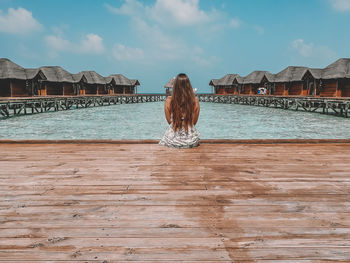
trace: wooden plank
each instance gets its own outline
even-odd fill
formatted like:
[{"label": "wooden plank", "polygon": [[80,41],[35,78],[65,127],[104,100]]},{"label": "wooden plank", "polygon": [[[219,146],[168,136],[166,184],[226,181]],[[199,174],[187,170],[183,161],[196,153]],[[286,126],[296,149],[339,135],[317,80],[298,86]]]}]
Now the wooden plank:
[{"label": "wooden plank", "polygon": [[121,262],[125,261],[154,262],[233,262],[350,262],[350,234],[350,144],[342,143],[305,144],[301,143],[266,144],[204,144],[197,148],[188,150],[169,149],[153,144],[61,143],[39,144],[0,143],[0,262],[105,262]]}]

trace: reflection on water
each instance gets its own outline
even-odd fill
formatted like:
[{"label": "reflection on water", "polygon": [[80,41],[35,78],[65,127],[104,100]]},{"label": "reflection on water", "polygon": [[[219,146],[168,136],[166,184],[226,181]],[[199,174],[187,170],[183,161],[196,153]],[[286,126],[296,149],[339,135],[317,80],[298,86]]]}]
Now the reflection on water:
[{"label": "reflection on water", "polygon": [[[155,102],[153,103],[127,104],[66,111],[48,113],[17,117],[0,120],[0,139],[160,139],[167,127],[163,111],[163,102]],[[350,119],[311,113],[288,111],[278,109],[229,104],[201,103],[201,112],[197,127],[201,133],[201,139],[217,139],[221,138],[234,139],[256,139],[273,138],[277,139],[298,138],[350,138]]]}]

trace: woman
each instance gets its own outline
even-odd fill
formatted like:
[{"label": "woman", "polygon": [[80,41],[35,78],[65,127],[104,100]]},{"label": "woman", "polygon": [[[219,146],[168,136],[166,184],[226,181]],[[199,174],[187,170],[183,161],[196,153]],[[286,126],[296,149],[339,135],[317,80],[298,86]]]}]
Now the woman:
[{"label": "woman", "polygon": [[198,120],[200,108],[198,99],[195,96],[189,79],[186,74],[181,73],[176,78],[173,87],[172,96],[169,96],[165,102],[165,116],[169,126],[159,144],[170,147],[181,148],[190,148],[198,146],[200,139],[199,140],[200,133],[196,130],[195,126]]}]

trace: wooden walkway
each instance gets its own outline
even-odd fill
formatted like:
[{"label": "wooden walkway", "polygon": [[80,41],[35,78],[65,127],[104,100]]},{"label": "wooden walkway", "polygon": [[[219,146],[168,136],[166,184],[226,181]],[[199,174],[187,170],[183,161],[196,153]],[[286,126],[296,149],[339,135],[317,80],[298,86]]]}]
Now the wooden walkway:
[{"label": "wooden walkway", "polygon": [[330,114],[346,118],[350,116],[350,97],[323,97],[301,96],[285,96],[263,95],[239,95],[227,94],[223,95],[213,94],[198,94],[199,101],[202,102],[227,103],[232,104],[237,104],[254,106],[269,107],[277,108],[287,110],[293,110],[297,111],[299,110],[307,112],[316,112],[326,114]]},{"label": "wooden walkway", "polygon": [[350,143],[306,144],[203,144],[198,148],[186,150],[170,149],[153,144],[55,144],[22,144],[0,143],[0,262],[125,262],[129,261],[146,262],[290,262],[350,262]]},{"label": "wooden walkway", "polygon": [[59,96],[15,97],[0,98],[0,117],[5,117],[5,118],[19,115],[23,115],[40,113],[52,111],[59,111],[93,107],[107,106],[119,104],[138,103],[151,102],[164,101],[166,98],[165,94],[134,94],[122,95],[94,95],[72,96]]}]

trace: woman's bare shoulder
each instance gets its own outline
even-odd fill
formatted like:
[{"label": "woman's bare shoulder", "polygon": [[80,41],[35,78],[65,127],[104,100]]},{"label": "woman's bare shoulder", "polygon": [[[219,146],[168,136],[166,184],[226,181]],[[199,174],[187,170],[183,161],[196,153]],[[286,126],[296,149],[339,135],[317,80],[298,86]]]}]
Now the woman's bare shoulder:
[{"label": "woman's bare shoulder", "polygon": [[171,98],[169,95],[166,99],[165,103],[165,107],[168,108],[170,108],[171,102]]}]

